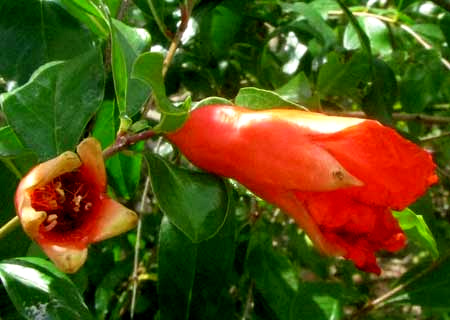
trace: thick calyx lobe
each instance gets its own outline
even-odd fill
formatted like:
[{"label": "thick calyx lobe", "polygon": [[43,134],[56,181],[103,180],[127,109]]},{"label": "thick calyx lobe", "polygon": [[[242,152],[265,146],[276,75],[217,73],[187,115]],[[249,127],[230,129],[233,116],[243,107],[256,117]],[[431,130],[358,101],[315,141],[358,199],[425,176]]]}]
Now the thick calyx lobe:
[{"label": "thick calyx lobe", "polygon": [[315,133],[307,124],[301,125],[291,119],[300,111],[289,112],[284,114],[286,110],[280,110],[281,115],[271,112],[254,112],[240,107],[222,106],[213,105],[203,107],[192,112],[184,126],[176,132],[168,135],[168,138],[178,146],[186,157],[199,167],[223,176],[234,178],[245,185],[261,185],[281,187],[285,189],[293,189],[322,191],[357,185],[362,185],[360,181],[354,177],[326,150],[311,142],[311,135]]}]

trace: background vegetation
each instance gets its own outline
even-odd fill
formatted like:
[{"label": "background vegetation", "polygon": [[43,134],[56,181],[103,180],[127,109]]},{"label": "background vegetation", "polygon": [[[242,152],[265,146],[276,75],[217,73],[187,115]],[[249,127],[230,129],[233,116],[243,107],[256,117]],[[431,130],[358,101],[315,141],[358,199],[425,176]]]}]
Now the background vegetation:
[{"label": "background vegetation", "polygon": [[441,182],[397,219],[410,238],[409,247],[396,254],[382,253],[378,259],[384,271],[379,278],[359,271],[348,261],[320,256],[297,226],[279,210],[254,197],[238,184],[196,170],[162,138],[149,139],[107,159],[110,193],[141,214],[138,229],[124,235],[92,246],[87,263],[77,274],[65,276],[48,263],[39,248],[19,229],[7,224],[0,232],[0,279],[0,319],[241,319],[450,319],[450,223],[448,196],[450,172],[450,3],[446,0],[427,1],[401,0],[338,1],[240,0],[0,0],[0,222],[3,226],[15,216],[13,198],[19,180],[33,165],[67,150],[73,150],[83,136],[96,136],[105,148],[113,143],[119,128],[135,134],[154,125],[161,133],[180,127],[191,104],[226,101],[253,108],[303,105],[316,112],[371,117],[399,130],[405,136],[433,152]]}]

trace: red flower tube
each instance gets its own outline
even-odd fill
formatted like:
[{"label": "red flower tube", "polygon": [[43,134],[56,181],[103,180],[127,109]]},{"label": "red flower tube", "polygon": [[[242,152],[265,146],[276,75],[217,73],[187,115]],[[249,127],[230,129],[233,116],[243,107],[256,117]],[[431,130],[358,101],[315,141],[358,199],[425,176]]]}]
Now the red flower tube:
[{"label": "red flower tube", "polygon": [[298,224],[309,236],[320,251],[328,255],[341,255],[353,261],[357,267],[367,272],[380,273],[374,253],[382,248],[392,252],[404,247],[406,238],[390,210],[402,210],[423,194],[430,185],[436,182],[435,165],[427,152],[403,138],[393,130],[372,120],[327,116],[320,114],[289,109],[276,109],[260,111],[252,111],[241,107],[221,105],[210,105],[194,110],[182,128],[175,132],[168,134],[168,138],[196,165],[205,170],[227,177],[234,178],[260,197],[278,206],[295,219]]},{"label": "red flower tube", "polygon": [[90,243],[100,241],[127,231],[136,225],[137,217],[135,213],[106,195],[106,175],[101,147],[98,141],[93,138],[87,138],[80,143],[77,148],[78,155],[69,151],[63,153],[57,157],[40,164],[33,168],[21,181],[16,191],[15,200],[16,210],[25,232],[41,246],[44,251],[60,270],[70,273],[75,272],[84,264],[87,257],[87,248]]}]

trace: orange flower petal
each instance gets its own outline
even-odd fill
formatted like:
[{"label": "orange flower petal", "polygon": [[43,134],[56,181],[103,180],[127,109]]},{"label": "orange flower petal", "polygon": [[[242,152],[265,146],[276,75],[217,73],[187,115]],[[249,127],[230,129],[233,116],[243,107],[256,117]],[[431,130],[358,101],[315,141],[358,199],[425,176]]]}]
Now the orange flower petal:
[{"label": "orange flower petal", "polygon": [[93,217],[94,221],[91,221],[93,229],[90,233],[90,241],[96,242],[116,236],[129,230],[136,226],[138,218],[135,212],[127,208],[118,202],[106,197],[101,200],[99,207],[96,210],[97,214]]},{"label": "orange flower petal", "polygon": [[66,247],[53,244],[41,243],[40,244],[43,250],[50,259],[57,267],[57,268],[66,273],[75,273],[86,262],[87,256],[88,251],[86,247],[84,248]]},{"label": "orange flower petal", "polygon": [[103,192],[105,191],[107,178],[106,177],[106,173],[102,151],[99,141],[94,138],[86,138],[79,144],[77,148],[77,152],[81,158],[82,166],[80,169],[80,171],[90,182],[98,191]]},{"label": "orange flower petal", "polygon": [[40,224],[45,220],[47,215],[45,211],[37,211],[32,208],[29,192],[31,190],[47,184],[55,178],[65,173],[75,170],[81,166],[80,158],[74,153],[69,151],[63,153],[57,157],[42,163],[34,167],[30,171],[21,181],[16,191],[15,198],[15,204],[17,212],[23,226],[24,230],[30,237],[34,239],[38,236]]}]

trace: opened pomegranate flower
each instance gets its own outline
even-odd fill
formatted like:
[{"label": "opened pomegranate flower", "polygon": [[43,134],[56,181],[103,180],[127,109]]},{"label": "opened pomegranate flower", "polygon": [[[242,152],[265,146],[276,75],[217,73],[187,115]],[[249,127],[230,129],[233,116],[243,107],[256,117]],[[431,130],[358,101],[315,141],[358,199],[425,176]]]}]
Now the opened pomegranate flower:
[{"label": "opened pomegranate flower", "polygon": [[60,270],[70,273],[76,272],[84,263],[87,257],[87,248],[90,243],[100,241],[120,234],[134,227],[137,222],[137,217],[135,213],[106,195],[106,175],[100,143],[93,138],[87,138],[80,143],[77,148],[78,155],[69,151],[63,153],[57,157],[40,164],[33,168],[21,181],[16,192],[15,199],[16,210],[24,229],[26,233],[40,245],[44,251]]},{"label": "opened pomegranate flower", "polygon": [[298,224],[308,235],[321,252],[330,255],[341,255],[352,260],[357,267],[367,272],[380,273],[374,253],[379,250],[397,251],[404,247],[406,237],[391,213],[391,209],[402,210],[423,194],[430,185],[436,182],[435,165],[427,152],[403,138],[395,131],[372,120],[326,116],[321,114],[288,109],[276,109],[260,111],[252,111],[241,107],[222,105],[210,105],[194,110],[182,128],[166,136],[195,164],[202,169],[227,177],[234,178],[260,197],[278,206],[295,219]]}]

